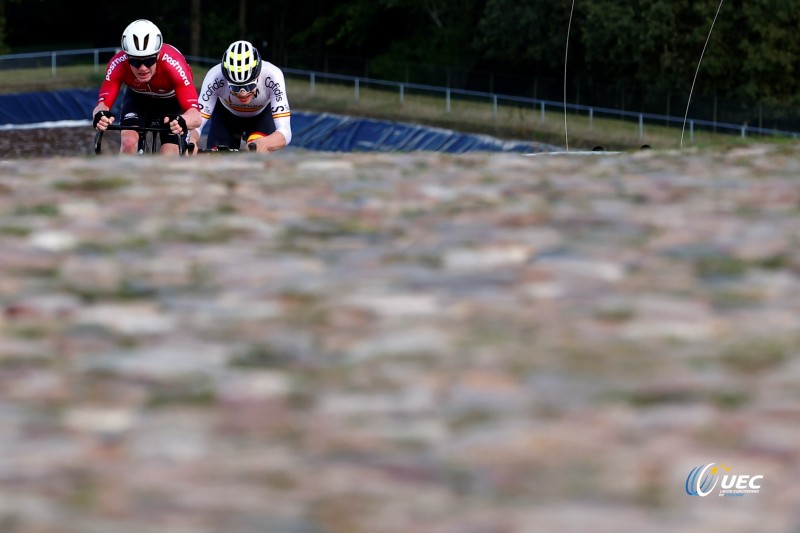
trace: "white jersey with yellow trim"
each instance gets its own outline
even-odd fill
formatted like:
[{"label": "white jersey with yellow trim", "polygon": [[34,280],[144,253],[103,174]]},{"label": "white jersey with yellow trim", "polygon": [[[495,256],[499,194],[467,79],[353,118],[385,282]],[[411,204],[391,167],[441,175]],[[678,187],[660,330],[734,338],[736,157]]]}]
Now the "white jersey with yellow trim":
[{"label": "white jersey with yellow trim", "polygon": [[285,79],[282,71],[276,66],[262,59],[262,67],[258,80],[258,87],[252,100],[244,105],[230,90],[228,83],[222,73],[222,65],[218,64],[211,68],[206,75],[199,91],[199,101],[202,121],[199,132],[210,118],[218,102],[234,115],[241,117],[249,117],[254,116],[269,108],[277,131],[281,132],[285,136],[287,146],[291,139],[290,108],[287,96],[285,92]]}]

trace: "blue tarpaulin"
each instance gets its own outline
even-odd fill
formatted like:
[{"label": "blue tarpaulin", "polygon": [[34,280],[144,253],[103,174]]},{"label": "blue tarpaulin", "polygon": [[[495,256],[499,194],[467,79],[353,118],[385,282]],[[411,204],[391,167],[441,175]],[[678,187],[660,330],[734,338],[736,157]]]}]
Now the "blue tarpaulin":
[{"label": "blue tarpaulin", "polygon": [[292,112],[292,145],[314,150],[352,152],[350,151],[412,151],[419,150],[458,153],[473,151],[494,151],[527,153],[542,151],[542,146],[531,143],[501,140],[485,135],[459,133],[451,130],[397,122],[324,114],[299,113]]},{"label": "blue tarpaulin", "polygon": [[97,96],[97,90],[91,89],[82,89],[80,90],[71,90],[0,95],[0,125],[23,125],[48,122],[76,120],[91,120],[91,110],[95,107]]},{"label": "blue tarpaulin", "polygon": [[[456,153],[475,151],[517,152],[526,153],[546,151],[550,148],[537,143],[503,140],[484,135],[461,133],[446,129],[389,121],[351,117],[324,113],[320,114],[293,111],[291,121],[293,138],[290,146],[320,151],[352,152],[385,151],[434,151]],[[65,121],[80,121],[89,120],[97,98],[97,89],[75,89],[61,91],[0,95],[0,127],[9,127]],[[118,114],[121,98],[117,98],[113,111]]]}]

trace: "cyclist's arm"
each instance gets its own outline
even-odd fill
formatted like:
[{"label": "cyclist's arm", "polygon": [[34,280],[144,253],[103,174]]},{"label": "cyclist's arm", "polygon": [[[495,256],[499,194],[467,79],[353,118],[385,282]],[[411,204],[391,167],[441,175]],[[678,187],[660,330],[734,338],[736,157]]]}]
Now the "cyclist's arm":
[{"label": "cyclist's arm", "polygon": [[92,114],[92,116],[101,111],[108,111],[111,109],[103,102],[101,102],[97,104],[97,106],[93,109]]},{"label": "cyclist's arm", "polygon": [[281,149],[288,145],[291,139],[291,130],[289,124],[289,117],[282,117],[284,118],[273,119],[276,127],[276,131],[264,137],[255,140],[256,145],[271,152]]},{"label": "cyclist's arm", "polygon": [[184,112],[183,116],[189,130],[193,130],[198,128],[200,126],[202,119],[200,112],[196,107],[191,107]]},{"label": "cyclist's arm", "polygon": [[272,118],[276,128],[275,132],[261,139],[257,143],[271,151],[282,149],[291,142],[292,136],[290,117],[291,117],[290,107],[286,90],[285,78],[282,71],[273,64],[266,62],[264,66],[265,73],[269,76],[267,86],[271,92],[271,110]]},{"label": "cyclist's arm", "polygon": [[93,124],[96,130],[102,131],[106,131],[109,125],[115,121],[115,117],[110,114],[108,106],[105,103],[101,102],[95,108],[92,112]]},{"label": "cyclist's arm", "polygon": [[[182,117],[185,122],[186,130],[196,129],[200,125],[201,119],[199,111],[198,96],[197,91],[194,85],[192,71],[185,58],[178,50],[170,45],[165,44],[164,48],[170,55],[170,61],[163,61],[159,64],[175,89],[176,98],[183,112]],[[175,119],[168,122],[173,133],[177,134],[182,132],[182,128]]]},{"label": "cyclist's arm", "polygon": [[288,112],[282,113],[278,117],[273,111],[273,121],[276,127],[276,131],[271,135],[280,134],[283,144],[283,145],[278,148],[282,148],[290,143],[292,138],[292,134],[290,120],[290,115]]},{"label": "cyclist's arm", "polygon": [[173,134],[183,134],[195,129],[198,128],[201,122],[201,118],[200,111],[194,107],[188,109],[180,116],[185,122],[186,131],[184,131],[183,127],[177,119],[174,119],[170,121],[168,117],[165,117],[164,122],[169,124],[170,129]]},{"label": "cyclist's arm", "polygon": [[[123,82],[127,56],[123,52],[119,52],[108,63],[105,76],[100,88],[98,95],[97,105],[92,112],[93,119],[99,111],[109,111],[116,99],[121,88]],[[113,117],[102,117],[97,123],[95,127],[101,130],[105,130],[109,124],[114,121]]]},{"label": "cyclist's arm", "polygon": [[217,64],[209,70],[205,76],[199,91],[199,97],[198,102],[200,106],[201,118],[201,123],[198,129],[198,133],[202,133],[203,128],[213,113],[219,99],[220,94],[227,90],[227,85],[221,71],[221,65]]}]

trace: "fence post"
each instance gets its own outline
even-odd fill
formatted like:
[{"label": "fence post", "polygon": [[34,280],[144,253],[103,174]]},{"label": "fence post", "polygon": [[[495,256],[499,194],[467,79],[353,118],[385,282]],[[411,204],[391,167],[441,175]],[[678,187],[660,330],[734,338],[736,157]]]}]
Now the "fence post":
[{"label": "fence post", "polygon": [[[13,59],[19,57],[37,57],[39,62],[50,56],[51,79],[58,79],[58,55],[70,55],[74,53],[92,55],[94,72],[99,72],[101,68],[100,52],[106,53],[106,49],[96,48],[92,50],[52,51],[30,54],[12,54],[0,56],[0,60]],[[724,123],[726,108],[724,103],[721,111],[718,96],[713,96],[713,122],[701,121],[701,131],[732,134],[738,127],[742,138],[750,137],[749,123],[739,124]],[[765,129],[765,112],[763,102],[758,102],[755,110],[757,114],[757,125],[753,127],[753,135],[757,137],[768,135],[789,136],[796,139],[800,137],[800,133],[773,129]],[[490,93],[476,93],[479,97],[486,96],[491,98],[492,114],[496,120],[499,116],[499,97],[508,95],[494,93],[495,74],[489,73]],[[550,101],[526,98],[521,101],[532,103],[532,120],[536,122],[535,115],[537,102],[539,107],[540,123],[546,123],[546,107]],[[605,113],[625,122],[629,117],[637,114],[625,112],[627,89],[624,85],[621,89],[622,108]],[[452,90],[449,86],[454,72],[446,68],[447,87],[434,87],[433,91],[444,90],[446,94],[446,113],[452,113]],[[666,106],[667,116],[653,114],[648,116],[655,125],[663,119],[668,127],[675,119],[669,115],[671,110],[671,92],[666,94]],[[310,95],[316,95],[316,74],[320,73],[325,77],[326,73],[299,70],[294,72],[299,76],[309,75]],[[400,104],[405,105],[405,85],[410,83],[410,66],[405,63],[405,73],[406,83],[398,83]],[[643,113],[638,113],[639,138],[643,139],[645,132]],[[354,96],[356,101],[360,103],[360,79],[353,78],[354,82]],[[588,111],[589,119],[589,131],[593,133],[593,108],[587,106],[580,108]],[[694,143],[694,121],[688,121],[690,132],[690,142]],[[538,95],[538,78],[534,78],[533,94]],[[329,57],[324,55],[326,72],[329,68]],[[364,74],[369,75],[369,62],[365,62]],[[579,100],[581,87],[576,85],[576,99]],[[457,97],[462,98],[461,91],[456,87]],[[288,51],[284,51],[284,57],[289,58]],[[364,77],[368,83],[374,80]]]}]

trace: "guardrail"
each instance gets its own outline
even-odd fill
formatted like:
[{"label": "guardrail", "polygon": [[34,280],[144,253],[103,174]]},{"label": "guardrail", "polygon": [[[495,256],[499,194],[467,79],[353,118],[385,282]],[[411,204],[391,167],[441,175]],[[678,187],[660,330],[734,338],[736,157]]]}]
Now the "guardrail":
[{"label": "guardrail", "polygon": [[[286,68],[282,68],[285,73],[308,77],[313,95],[318,79],[352,82],[354,99],[359,100],[361,87],[366,84],[378,86],[393,87],[398,93],[398,102],[401,106],[404,102],[406,90],[410,89],[442,94],[445,111],[450,112],[452,98],[457,97],[485,99],[492,107],[492,116],[497,116],[498,108],[503,102],[528,105],[539,110],[542,123],[547,111],[562,112],[566,109],[575,113],[584,113],[588,118],[590,132],[593,128],[595,117],[602,116],[618,119],[632,119],[638,123],[639,139],[645,138],[645,123],[670,123],[683,126],[684,118],[648,113],[627,111],[603,107],[574,104],[557,101],[458,89],[421,84],[399,82],[336,74],[315,72]],[[800,137],[800,132],[707,120],[689,118],[685,121],[689,143],[693,142],[695,130],[704,129],[717,132],[721,130],[744,137],[751,135],[781,136],[795,138]]]},{"label": "guardrail", "polygon": [[[644,138],[646,123],[661,123],[683,125],[685,119],[672,116],[561,102],[557,101],[412,83],[382,80],[373,78],[304,70],[282,67],[284,74],[308,78],[312,95],[315,91],[318,80],[330,80],[352,84],[355,101],[359,100],[362,85],[390,88],[398,93],[398,104],[404,105],[407,90],[423,91],[435,94],[441,94],[445,111],[450,113],[452,98],[464,98],[484,100],[491,106],[493,116],[497,116],[499,106],[504,104],[529,106],[538,109],[543,123],[546,111],[563,112],[567,110],[577,114],[585,114],[588,118],[590,132],[594,125],[594,119],[599,116],[610,118],[637,121],[639,139]],[[68,57],[89,56],[96,72],[105,65],[105,60],[101,61],[101,54],[113,55],[119,48],[101,48],[0,55],[0,70],[29,67],[31,63],[41,68],[41,59],[48,60],[52,78],[56,78],[59,62],[66,63]],[[746,137],[752,135],[780,136],[794,138],[800,137],[800,132],[730,123],[713,120],[705,120],[689,118],[685,122],[688,133],[688,142],[693,143],[695,131],[702,128],[716,132],[721,131]],[[218,58],[186,56],[190,62],[213,65],[219,62]]]},{"label": "guardrail", "polygon": [[[108,47],[110,48],[77,49],[79,50],[55,51],[27,53],[0,55],[0,69],[14,68],[7,66],[6,62],[13,62],[16,60],[27,60],[39,63],[34,60],[43,59],[49,59],[52,79],[57,77],[58,58],[64,58],[78,56],[84,56],[91,55],[95,71],[99,71],[101,65],[100,58],[100,53],[116,53],[118,48]],[[106,66],[104,61],[101,66]]]}]

